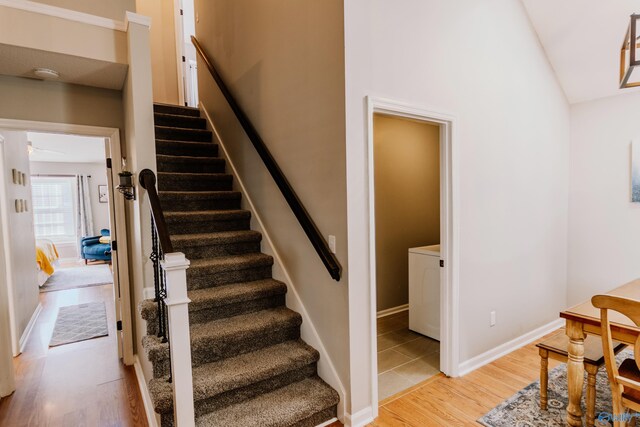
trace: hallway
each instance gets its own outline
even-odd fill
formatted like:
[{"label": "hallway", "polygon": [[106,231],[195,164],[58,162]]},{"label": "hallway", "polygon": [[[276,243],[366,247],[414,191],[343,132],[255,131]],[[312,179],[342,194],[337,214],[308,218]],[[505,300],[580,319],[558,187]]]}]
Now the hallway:
[{"label": "hallway", "polygon": [[[23,353],[14,360],[16,376],[16,392],[0,401],[0,425],[7,427],[40,426],[148,426],[133,367],[125,367],[118,359],[115,331],[113,292],[111,284],[39,294],[43,309],[36,323]],[[84,303],[104,300],[107,310],[109,336],[48,348],[59,307]]]}]

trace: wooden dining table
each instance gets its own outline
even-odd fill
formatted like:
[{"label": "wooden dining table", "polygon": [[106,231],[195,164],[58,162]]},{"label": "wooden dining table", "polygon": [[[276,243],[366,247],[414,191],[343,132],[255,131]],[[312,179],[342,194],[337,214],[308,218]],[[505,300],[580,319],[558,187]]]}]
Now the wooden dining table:
[{"label": "wooden dining table", "polygon": [[[601,336],[600,310],[594,307],[590,300],[561,312],[560,317],[566,319],[566,332],[570,340],[568,351],[568,363],[567,383],[568,391],[567,424],[571,426],[583,426],[581,404],[584,379],[584,366],[583,362],[584,348],[584,339],[587,334]],[[616,312],[610,312],[609,316],[611,322],[612,338],[617,341],[633,345],[640,335],[640,328],[628,318]],[[605,293],[606,294],[640,300],[640,278],[633,281]]]}]

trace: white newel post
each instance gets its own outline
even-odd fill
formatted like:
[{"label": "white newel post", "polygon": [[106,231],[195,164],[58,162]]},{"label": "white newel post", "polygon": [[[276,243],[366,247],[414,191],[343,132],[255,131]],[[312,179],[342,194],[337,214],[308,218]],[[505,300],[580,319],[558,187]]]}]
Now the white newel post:
[{"label": "white newel post", "polygon": [[165,301],[168,309],[168,319],[172,378],[174,391],[173,395],[174,401],[174,417],[176,427],[193,427],[195,423],[190,337],[188,307],[190,300],[187,295],[186,269],[189,267],[190,263],[181,252],[165,254],[161,265],[166,274],[167,297]]}]

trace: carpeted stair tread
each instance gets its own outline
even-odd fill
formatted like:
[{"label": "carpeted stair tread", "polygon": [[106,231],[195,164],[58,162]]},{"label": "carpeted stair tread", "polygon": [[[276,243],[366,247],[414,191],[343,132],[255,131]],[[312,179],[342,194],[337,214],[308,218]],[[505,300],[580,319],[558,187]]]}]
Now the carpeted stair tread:
[{"label": "carpeted stair tread", "polygon": [[[190,312],[208,309],[213,309],[225,305],[249,301],[254,299],[263,298],[270,296],[286,294],[287,288],[285,284],[279,281],[271,279],[262,280],[242,283],[237,283],[216,287],[193,290],[188,292],[188,296],[191,301],[188,307]],[[153,321],[156,319],[157,303],[150,299],[146,299],[141,302],[139,306],[139,311],[142,318],[148,321]]]},{"label": "carpeted stair tread", "polygon": [[[237,356],[199,366],[193,369],[194,402],[210,398],[220,394],[245,387],[292,371],[296,371],[306,366],[317,362],[319,358],[319,353],[301,340],[291,340]],[[156,412],[161,413],[169,413],[173,411],[173,398],[171,385],[166,378],[157,378],[150,381],[150,388]]]},{"label": "carpeted stair tread", "polygon": [[269,266],[273,265],[273,258],[270,256],[263,253],[253,253],[247,254],[233,256],[216,258],[212,259],[204,259],[192,260],[190,266],[190,270],[205,269],[212,273],[223,271],[256,267]]},{"label": "carpeted stair tread", "polygon": [[335,406],[339,400],[339,394],[317,377],[299,381],[249,400],[197,417],[196,422],[196,427],[221,427],[238,426],[247,427],[251,426],[270,427],[301,426],[313,426],[321,422],[309,421],[315,424],[305,424],[306,420],[312,418],[314,414]]},{"label": "carpeted stair tread", "polygon": [[169,211],[165,212],[165,219],[168,221],[174,221],[178,222],[183,221],[192,221],[199,220],[214,221],[219,220],[242,219],[249,219],[251,215],[250,211],[246,210],[204,210],[202,211]]},{"label": "carpeted stair tread", "polygon": [[249,228],[251,215],[250,210],[230,209],[228,210],[206,210],[184,211],[165,211],[165,219],[169,228],[171,235],[188,234],[206,232],[222,231],[245,230]]},{"label": "carpeted stair tread", "polygon": [[176,211],[180,210],[184,211],[199,210],[217,210],[232,209],[236,210],[240,208],[241,197],[241,193],[237,191],[224,190],[210,191],[168,191],[164,190],[158,192],[161,203],[164,211]]},{"label": "carpeted stair tread", "polygon": [[262,238],[262,233],[252,230],[237,230],[235,231],[230,231],[207,233],[199,233],[175,235],[171,235],[171,240],[175,248],[190,246],[205,246],[209,245],[242,242],[260,242]]},{"label": "carpeted stair tread", "polygon": [[[247,350],[242,352],[243,353],[277,343],[264,342],[256,348],[248,346],[267,334],[299,326],[302,322],[301,315],[285,307],[277,307],[232,317],[219,319],[208,322],[190,325],[190,335],[193,367],[199,365],[224,358],[224,347],[231,343],[247,344]],[[146,334],[143,338],[143,346],[148,357],[152,363],[168,359],[169,355],[169,347],[167,343],[162,343],[160,338]],[[206,355],[214,360],[205,359],[200,360],[198,355]]]},{"label": "carpeted stair tread", "polygon": [[184,172],[197,173],[201,172],[218,173],[224,173],[226,164],[225,160],[217,157],[197,156],[178,156],[160,154],[156,156],[158,172]]},{"label": "carpeted stair tread", "polygon": [[218,154],[218,144],[211,142],[199,142],[175,140],[167,140],[160,138],[156,138],[156,154],[162,155],[181,156],[186,156],[190,157],[199,156],[210,156]]},{"label": "carpeted stair tread", "polygon": [[232,198],[241,199],[241,193],[237,191],[180,191],[166,190],[164,191],[158,191],[159,197],[176,197],[186,199],[215,199]]},{"label": "carpeted stair tread", "polygon": [[154,127],[156,139],[166,140],[191,141],[209,142],[212,141],[212,133],[210,130],[202,129],[196,129],[155,125]]},{"label": "carpeted stair tread", "polygon": [[169,114],[189,116],[196,117],[200,117],[200,112],[199,108],[171,104],[158,103],[154,103],[153,108],[154,113]]},{"label": "carpeted stair tread", "polygon": [[192,116],[163,113],[156,112],[154,115],[154,123],[157,125],[173,127],[178,127],[200,129],[206,129],[206,119],[204,118]]},{"label": "carpeted stair tread", "polygon": [[211,190],[222,191],[232,190],[232,183],[233,179],[232,175],[224,173],[209,173],[201,172],[197,173],[177,172],[159,172],[157,175],[159,191],[180,191],[184,192],[195,191],[207,191]]}]

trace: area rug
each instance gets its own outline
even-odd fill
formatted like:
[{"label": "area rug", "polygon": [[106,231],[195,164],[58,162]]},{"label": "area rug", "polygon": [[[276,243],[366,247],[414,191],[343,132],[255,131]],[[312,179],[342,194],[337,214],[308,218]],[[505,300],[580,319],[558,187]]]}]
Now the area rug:
[{"label": "area rug", "polygon": [[53,334],[49,345],[50,347],[62,345],[108,335],[108,331],[106,311],[104,302],[93,302],[83,304],[70,306],[60,307],[54,328]]},{"label": "area rug", "polygon": [[97,265],[58,269],[54,272],[40,289],[40,292],[49,292],[70,289],[103,285],[113,283],[113,278],[109,265],[103,264]]},{"label": "area rug", "polygon": [[[480,424],[489,427],[566,427],[566,410],[568,403],[567,380],[567,364],[561,364],[549,372],[548,403],[548,410],[541,410],[539,406],[539,394],[540,386],[539,381],[533,382],[502,403],[478,420]],[[606,420],[606,414],[612,413],[612,398],[608,378],[604,365],[598,372],[596,379],[596,399],[595,424],[598,427],[610,426],[614,424]],[[633,350],[626,349],[617,355],[618,364],[625,359],[633,356]],[[586,387],[583,393],[582,409],[584,414],[586,410],[585,398],[586,392]],[[586,385],[586,372],[585,374],[585,387]],[[600,412],[602,416],[598,419]]]}]

